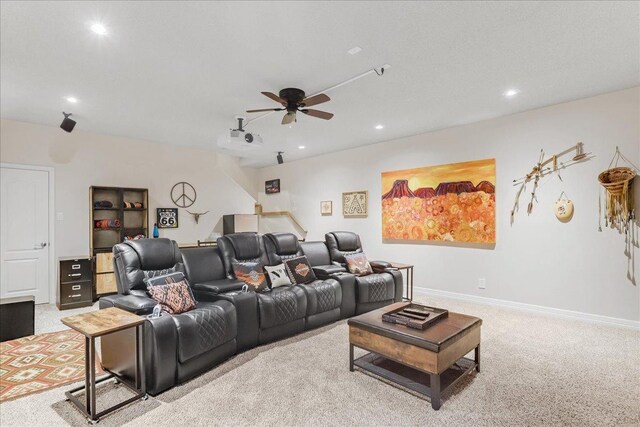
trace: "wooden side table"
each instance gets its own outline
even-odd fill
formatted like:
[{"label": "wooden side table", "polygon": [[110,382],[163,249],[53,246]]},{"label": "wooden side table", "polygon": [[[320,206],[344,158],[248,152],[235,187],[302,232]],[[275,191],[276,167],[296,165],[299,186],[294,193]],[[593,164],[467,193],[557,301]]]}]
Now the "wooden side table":
[{"label": "wooden side table", "polygon": [[406,296],[403,295],[403,300],[409,301],[413,301],[413,278],[414,266],[409,264],[400,263],[394,262],[390,262],[391,266],[399,270],[406,270],[406,287],[405,285]]},{"label": "wooden side table", "polygon": [[[134,401],[147,398],[144,359],[143,331],[145,319],[137,315],[118,308],[113,307],[60,319],[62,323],[85,336],[85,385],[70,390],[65,393],[66,397],[93,423],[97,422],[101,417]],[[136,328],[135,375],[135,384],[130,383],[129,380],[109,371],[107,375],[97,380],[95,376],[95,339],[102,336],[129,328]],[[96,403],[96,385],[113,377],[135,393],[135,396],[102,411],[97,414]],[[86,401],[84,404],[73,394],[85,389]]]}]

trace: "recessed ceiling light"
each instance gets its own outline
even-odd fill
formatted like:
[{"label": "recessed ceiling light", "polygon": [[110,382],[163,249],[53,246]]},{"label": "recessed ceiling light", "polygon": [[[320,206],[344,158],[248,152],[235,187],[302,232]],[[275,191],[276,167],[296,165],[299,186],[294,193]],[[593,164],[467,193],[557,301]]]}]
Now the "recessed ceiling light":
[{"label": "recessed ceiling light", "polygon": [[354,55],[358,53],[362,50],[359,46],[356,46],[348,50],[348,53],[352,55]]},{"label": "recessed ceiling light", "polygon": [[302,145],[298,146],[298,149],[305,149],[306,147]]},{"label": "recessed ceiling light", "polygon": [[517,89],[511,89],[504,92],[504,96],[508,97],[512,97],[516,95],[521,91]]},{"label": "recessed ceiling light", "polygon": [[375,129],[380,130],[384,128],[384,126],[380,124],[378,125],[377,126],[376,124]]},{"label": "recessed ceiling light", "polygon": [[66,100],[71,103],[77,103],[78,101],[78,99],[74,97],[70,96],[71,97],[66,97]]},{"label": "recessed ceiling light", "polygon": [[93,32],[99,35],[105,35],[107,34],[107,30],[105,26],[102,24],[98,22],[94,23],[93,23],[90,28]]}]

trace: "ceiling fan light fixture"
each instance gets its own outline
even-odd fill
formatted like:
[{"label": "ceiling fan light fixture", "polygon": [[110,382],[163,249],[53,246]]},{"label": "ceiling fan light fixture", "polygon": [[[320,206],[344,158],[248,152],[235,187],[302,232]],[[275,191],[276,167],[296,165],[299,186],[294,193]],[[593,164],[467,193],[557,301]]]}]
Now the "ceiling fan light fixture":
[{"label": "ceiling fan light fixture", "polygon": [[290,125],[293,123],[297,122],[296,114],[295,111],[290,111],[286,113],[282,120],[281,124],[286,125]]},{"label": "ceiling fan light fixture", "polygon": [[303,90],[296,88],[286,88],[279,91],[278,95],[266,91],[260,92],[265,96],[282,105],[283,108],[261,109],[247,110],[248,113],[252,113],[270,111],[270,112],[287,110],[281,122],[282,125],[289,125],[298,121],[296,114],[299,111],[307,115],[325,120],[329,120],[333,117],[332,113],[306,108],[312,106],[330,101],[329,97],[322,93],[308,97],[307,98]]}]

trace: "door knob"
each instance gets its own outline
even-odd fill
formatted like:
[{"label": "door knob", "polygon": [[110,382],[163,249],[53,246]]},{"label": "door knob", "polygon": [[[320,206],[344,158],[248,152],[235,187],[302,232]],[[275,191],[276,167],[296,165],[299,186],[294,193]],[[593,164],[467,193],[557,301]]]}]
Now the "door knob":
[{"label": "door knob", "polygon": [[47,243],[45,242],[43,242],[38,245],[40,246],[35,246],[34,249],[42,249],[47,246]]}]

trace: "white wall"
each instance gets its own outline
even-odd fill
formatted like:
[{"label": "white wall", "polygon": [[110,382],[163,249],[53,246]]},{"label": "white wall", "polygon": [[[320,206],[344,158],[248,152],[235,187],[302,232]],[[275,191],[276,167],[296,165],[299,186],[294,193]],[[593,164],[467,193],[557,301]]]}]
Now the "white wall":
[{"label": "white wall", "polygon": [[81,122],[70,135],[58,128],[2,119],[0,123],[0,158],[1,162],[48,166],[55,167],[55,211],[63,214],[64,220],[55,222],[55,249],[57,257],[89,254],[89,187],[93,185],[149,188],[149,223],[155,223],[155,207],[174,207],[170,197],[170,191],[175,182],[186,181],[194,186],[198,194],[195,204],[188,209],[192,212],[210,211],[195,224],[192,216],[183,209],[179,209],[179,228],[172,230],[160,230],[161,237],[173,238],[180,243],[191,243],[206,239],[214,228],[221,233],[221,218],[223,214],[244,213],[253,213],[257,187],[257,170],[239,167],[237,159],[207,151],[131,139],[87,133],[81,130]]},{"label": "white wall", "polygon": [[[607,168],[617,144],[626,156],[640,162],[640,87],[472,124],[344,151],[261,169],[259,186],[267,179],[280,178],[282,191],[279,195],[259,195],[264,211],[291,210],[309,231],[308,240],[323,239],[324,233],[333,230],[351,230],[360,233],[366,253],[371,257],[416,264],[415,281],[416,286],[557,308],[630,320],[640,320],[640,270],[638,266],[639,249],[635,247],[635,285],[627,276],[629,260],[625,255],[625,238],[611,229],[598,233],[598,173]],[[385,244],[381,237],[381,172],[409,168],[458,162],[495,157],[497,164],[497,243],[493,249],[479,249],[423,243],[405,244]],[[561,151],[579,142],[584,142],[586,151],[594,153],[595,158],[562,171],[563,184],[555,177],[544,179],[538,191],[539,202],[530,218],[526,214],[526,194],[514,226],[509,225],[509,216],[516,190],[511,181],[526,174],[534,165],[542,147],[548,154]],[[355,190],[369,190],[369,216],[365,219],[344,219],[341,214],[341,192]],[[572,222],[562,224],[555,217],[551,209],[563,188],[576,205]],[[320,216],[320,200],[333,200],[334,216]],[[478,278],[486,278],[486,290],[477,289]],[[640,179],[636,179],[636,194],[640,194]]]}]

